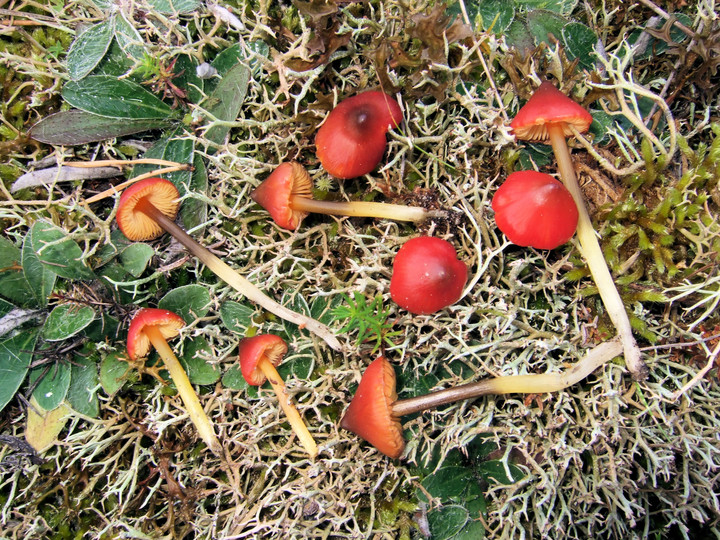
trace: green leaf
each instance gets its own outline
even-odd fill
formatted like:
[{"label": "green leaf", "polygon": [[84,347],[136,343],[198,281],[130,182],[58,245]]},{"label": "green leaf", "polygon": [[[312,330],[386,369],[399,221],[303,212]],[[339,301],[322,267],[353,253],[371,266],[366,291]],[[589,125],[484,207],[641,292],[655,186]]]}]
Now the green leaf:
[{"label": "green leaf", "polygon": [[578,58],[580,67],[590,69],[594,66],[596,58],[594,51],[594,47],[598,40],[597,35],[587,26],[578,22],[571,22],[562,27],[562,39],[565,45],[568,56],[571,59]]},{"label": "green leaf", "polygon": [[314,364],[314,357],[310,354],[295,354],[276,368],[284,381],[290,378],[294,378],[303,380],[308,379],[312,371]]},{"label": "green leaf", "polygon": [[[208,101],[211,105],[206,109],[215,118],[222,121],[235,121],[239,114],[246,95],[250,74],[249,68],[243,64],[237,64],[225,74]],[[219,145],[223,143],[230,129],[227,125],[214,125],[205,132],[205,138]]]},{"label": "green leaf", "polygon": [[[38,306],[45,308],[48,303],[48,297],[52,293],[56,280],[56,274],[50,268],[42,263],[33,248],[32,243],[32,228],[30,232],[24,239],[22,251],[22,264],[24,276],[29,288],[33,293]],[[48,409],[53,409],[56,407],[51,407]]]},{"label": "green leaf", "polygon": [[134,243],[124,249],[120,255],[120,260],[123,267],[134,277],[140,277],[143,273],[155,253],[154,249],[150,245],[143,243]]},{"label": "green leaf", "polygon": [[252,325],[252,318],[255,312],[253,307],[233,301],[225,301],[220,308],[220,316],[223,323],[226,328],[231,331],[242,335],[246,335],[248,330]]},{"label": "green leaf", "polygon": [[71,380],[66,397],[69,404],[76,412],[93,418],[99,416],[99,404],[97,396],[97,391],[99,384],[97,366],[92,358],[75,355],[73,359],[73,364],[71,370]]},{"label": "green leaf", "polygon": [[200,2],[197,0],[147,0],[147,4],[152,7],[157,11],[161,13],[170,15],[188,13],[192,12],[200,6]]},{"label": "green leaf", "polygon": [[444,505],[438,509],[430,511],[427,516],[433,540],[444,540],[452,538],[462,530],[468,522],[470,518],[467,510],[463,507],[459,505]]},{"label": "green leaf", "polygon": [[[481,19],[483,29],[488,30],[492,27],[492,31],[496,34],[501,34],[505,32],[513,20],[515,15],[515,11],[512,3],[505,0],[481,0],[477,6],[477,12]],[[470,9],[469,4],[466,8]]]},{"label": "green leaf", "polygon": [[567,23],[565,18],[553,12],[540,10],[536,10],[527,14],[526,20],[528,29],[535,41],[535,45],[539,45],[542,42],[550,43],[550,37],[551,35],[558,39],[562,38],[562,29]]},{"label": "green leaf", "polygon": [[115,30],[114,34],[118,44],[126,55],[136,61],[141,61],[146,53],[146,49],[142,37],[134,26],[127,20],[122,12],[118,12],[114,15],[115,21]]},{"label": "green leaf", "polygon": [[2,299],[0,299],[0,318],[2,318],[14,308],[13,304],[10,303]]},{"label": "green leaf", "polygon": [[170,121],[165,119],[137,120],[110,118],[96,115],[77,109],[62,111],[45,117],[30,128],[29,136],[36,140],[47,144],[71,146],[78,145],[120,137],[154,129],[164,128],[170,125]]},{"label": "green leaf", "polygon": [[22,265],[22,255],[20,249],[7,239],[0,237],[0,294],[15,305],[21,307],[37,307],[35,292],[30,287],[23,272]]},{"label": "green leaf", "polygon": [[65,398],[69,387],[71,376],[71,368],[70,364],[63,362],[59,362],[50,367],[44,375],[46,367],[38,367],[30,371],[29,381],[33,383],[41,376],[43,377],[38,383],[33,392],[33,396],[41,407],[48,411],[53,410],[59,406]]},{"label": "green leaf", "polygon": [[229,71],[239,63],[245,61],[245,57],[239,44],[236,44],[220,52],[213,60],[211,64],[218,72],[219,77],[224,77]]},{"label": "green leaf", "polygon": [[38,221],[33,225],[31,234],[33,248],[42,263],[46,265],[59,276],[73,280],[89,280],[95,278],[94,274],[82,261],[83,252],[77,243],[67,236],[66,232],[47,221]]},{"label": "green leaf", "polygon": [[[145,158],[163,159],[176,162],[189,164],[193,163],[194,153],[194,142],[187,137],[183,138],[186,134],[182,129],[177,129],[160,139],[147,150],[144,155]],[[191,182],[192,176],[192,171],[176,171],[172,173],[167,173],[162,176],[172,182],[179,191],[181,196],[185,195]],[[131,177],[139,176],[157,169],[157,165],[138,165],[133,168]]]},{"label": "green leaf", "polygon": [[114,20],[112,18],[92,26],[77,37],[70,47],[66,59],[68,72],[72,80],[79,80],[87,76],[99,63],[107,52],[113,39],[114,27]]},{"label": "green leaf", "polygon": [[80,81],[71,81],[65,84],[62,90],[62,97],[74,107],[90,113],[112,118],[131,119],[139,120],[144,119],[157,119],[164,120],[177,117],[177,113],[166,104],[140,85],[129,80],[105,75],[87,76]]},{"label": "green leaf", "polygon": [[222,383],[224,387],[234,390],[245,390],[250,387],[243,376],[239,365],[235,364],[226,371],[222,378]]},{"label": "green leaf", "polygon": [[137,372],[130,369],[130,367],[123,353],[115,352],[111,352],[101,360],[100,369],[99,381],[105,392],[110,396],[115,395],[129,379],[133,381],[137,379]]},{"label": "green leaf", "polygon": [[168,292],[158,303],[159,308],[171,311],[179,315],[188,323],[204,316],[208,313],[211,305],[211,297],[209,292],[205,287],[194,284],[182,286]]},{"label": "green leaf", "polygon": [[579,0],[516,0],[517,5],[522,5],[529,9],[538,10],[546,10],[564,15],[566,16],[571,14]]},{"label": "green leaf", "polygon": [[[422,480],[421,484],[431,496],[439,499],[444,502],[462,500],[462,496],[469,484],[475,481],[472,472],[465,467],[457,466],[446,466],[427,476]],[[420,500],[427,501],[427,497],[422,490],[418,490],[417,494]]]},{"label": "green leaf", "polygon": [[38,334],[37,330],[33,329],[13,336],[0,342],[0,412],[14,396],[27,374]]},{"label": "green leaf", "polygon": [[534,39],[525,22],[516,18],[510,24],[505,34],[505,39],[508,45],[525,54],[534,49],[535,45]]},{"label": "green leaf", "polygon": [[477,469],[480,474],[491,483],[497,483],[505,485],[511,484],[524,477],[522,470],[512,463],[508,463],[506,468],[502,460],[487,460],[478,464]]},{"label": "green leaf", "polygon": [[172,81],[177,87],[185,91],[190,102],[197,104],[204,98],[205,81],[197,76],[197,68],[199,64],[198,60],[192,56],[183,54],[178,56],[173,70],[176,76]]},{"label": "green leaf", "polygon": [[61,341],[69,338],[77,334],[89,325],[94,319],[96,314],[93,308],[85,305],[69,304],[62,304],[55,307],[47,318],[42,331],[42,336],[45,341]]},{"label": "green leaf", "polygon": [[[207,204],[203,197],[194,197],[191,195],[183,200],[180,210],[180,220],[184,228],[188,230],[193,230],[197,233],[200,226],[206,223],[207,217]],[[208,180],[207,171],[203,160],[199,155],[195,154],[193,160],[194,169],[191,174],[190,179],[190,183],[186,190],[192,194],[205,195],[208,189]],[[181,192],[186,189],[184,184]]]},{"label": "green leaf", "polygon": [[189,379],[193,384],[204,385],[215,384],[220,378],[220,371],[217,365],[212,364],[207,360],[213,357],[213,351],[207,340],[201,337],[198,337],[189,342],[185,343],[183,349],[183,355],[179,359],[185,368]]}]

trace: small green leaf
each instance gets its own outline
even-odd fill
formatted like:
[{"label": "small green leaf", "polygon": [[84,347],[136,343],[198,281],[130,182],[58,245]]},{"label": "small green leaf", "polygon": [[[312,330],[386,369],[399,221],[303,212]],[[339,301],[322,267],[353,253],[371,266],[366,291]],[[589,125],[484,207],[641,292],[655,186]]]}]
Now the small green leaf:
[{"label": "small green leaf", "polygon": [[105,392],[110,396],[115,395],[128,380],[137,380],[137,372],[130,369],[129,365],[124,354],[117,352],[111,352],[102,359],[100,366],[100,371],[99,380]]},{"label": "small green leaf", "polygon": [[507,463],[507,469],[502,460],[487,460],[478,464],[477,469],[480,474],[491,483],[497,483],[505,485],[512,484],[525,476],[520,468],[511,463]]},{"label": "small green leaf", "polygon": [[[471,471],[464,467],[458,466],[447,466],[442,468],[424,478],[421,483],[427,493],[434,497],[439,499],[444,502],[455,501],[461,500],[463,494],[467,488],[468,484],[475,480]],[[418,490],[417,494],[421,500],[427,501],[425,494],[422,490]]]},{"label": "small green leaf", "polygon": [[[48,303],[48,297],[52,293],[56,280],[56,274],[46,265],[42,263],[33,248],[32,243],[32,228],[30,232],[24,239],[22,251],[22,264],[24,276],[29,288],[33,291],[38,306],[42,307],[46,307]],[[53,409],[56,407],[44,407],[47,409]]]},{"label": "small green leaf", "polygon": [[97,391],[99,384],[98,372],[96,363],[93,361],[94,357],[84,357],[76,354],[73,359],[73,364],[71,370],[71,380],[66,397],[69,404],[76,412],[93,418],[99,416],[99,404],[97,396]]},{"label": "small green leaf", "polygon": [[47,318],[42,331],[42,336],[45,341],[61,341],[69,338],[77,334],[89,325],[94,319],[96,314],[93,308],[85,305],[69,304],[62,304],[55,307]]},{"label": "small green leaf", "polygon": [[536,10],[527,14],[526,19],[528,29],[530,33],[534,38],[536,46],[542,42],[551,43],[551,35],[559,40],[562,36],[562,29],[567,24],[567,20],[563,17],[553,12],[540,10]]},{"label": "small green leaf", "polygon": [[594,51],[594,47],[598,40],[597,35],[587,26],[578,22],[571,22],[562,27],[562,38],[570,59],[578,58],[579,65],[586,69],[590,69],[594,66],[596,58]]},{"label": "small green leaf", "polygon": [[33,392],[33,396],[41,407],[46,410],[53,410],[59,406],[65,398],[69,387],[71,376],[71,367],[69,363],[63,362],[58,362],[48,369],[44,367],[38,367],[30,371],[29,381],[33,383],[41,376],[43,377],[38,383]]},{"label": "small green leaf", "polygon": [[37,307],[35,292],[31,288],[25,277],[22,267],[22,255],[20,249],[7,239],[0,237],[0,275],[0,294],[15,305],[21,307]]},{"label": "small green leaf", "polygon": [[0,342],[0,409],[1,411],[14,396],[25,378],[29,368],[38,333],[35,328],[15,335]]},{"label": "small green leaf", "polygon": [[515,0],[517,4],[525,7],[529,10],[545,10],[567,16],[571,14],[579,0]]},{"label": "small green leaf", "polygon": [[461,531],[469,521],[470,517],[467,510],[463,507],[459,505],[444,505],[438,509],[428,512],[428,521],[433,540],[447,540],[453,537]]},{"label": "small green leaf", "polygon": [[204,98],[205,81],[197,76],[197,68],[199,64],[198,60],[194,57],[186,54],[181,54],[176,57],[177,59],[173,70],[176,75],[173,81],[176,86],[186,92],[188,101],[197,104]]},{"label": "small green leaf", "polygon": [[294,354],[292,357],[282,362],[282,364],[277,367],[278,372],[284,380],[287,380],[292,377],[292,378],[304,380],[308,378],[312,372],[314,364],[314,358],[311,354],[304,355]]},{"label": "small green leaf", "polygon": [[79,80],[87,76],[99,63],[108,51],[113,37],[114,29],[114,20],[112,18],[92,26],[78,36],[72,44],[68,52],[66,59],[68,72],[72,80]]},{"label": "small green leaf", "polygon": [[531,51],[535,48],[535,44],[533,36],[530,32],[526,23],[516,17],[511,23],[505,33],[505,39],[508,45],[515,48],[522,53],[527,53]]},{"label": "small green leaf", "polygon": [[486,30],[492,29],[495,34],[501,34],[505,32],[512,22],[515,15],[515,11],[512,3],[505,0],[482,0],[478,3],[477,10],[482,22],[482,28]]},{"label": "small green leaf", "polygon": [[[207,204],[202,196],[206,194],[208,189],[208,179],[207,172],[204,161],[199,155],[195,154],[193,160],[194,169],[191,174],[189,187],[184,185],[180,193],[186,190],[191,194],[189,197],[185,198],[180,209],[180,219],[184,228],[188,230],[193,230],[197,233],[200,226],[206,223],[207,217]],[[192,194],[197,194],[202,197],[193,197]]]},{"label": "small green leaf", "polygon": [[[176,129],[166,135],[157,141],[145,152],[144,157],[147,158],[162,159],[182,163],[189,164],[193,163],[194,151],[194,142],[185,136],[185,132],[180,129]],[[176,171],[162,176],[173,183],[178,189],[182,197],[186,194],[187,188],[191,181],[192,175],[191,171]],[[158,168],[156,165],[143,165],[134,166],[131,176],[133,177],[150,172]]]},{"label": "small green leaf", "polygon": [[206,339],[199,337],[183,345],[183,356],[179,359],[185,368],[189,379],[193,384],[204,385],[215,384],[220,378],[220,371],[217,365],[212,364],[207,360],[213,357],[213,351]]},{"label": "small green leaf", "polygon": [[74,107],[90,113],[112,118],[131,119],[139,120],[144,119],[159,119],[164,120],[175,117],[177,113],[166,104],[140,85],[129,80],[105,75],[87,76],[80,81],[71,81],[65,84],[62,90],[62,97]]},{"label": "small green leaf", "polygon": [[244,391],[252,388],[246,381],[243,376],[239,364],[235,364],[226,371],[222,378],[222,383],[224,387],[233,390]]},{"label": "small green leaf", "polygon": [[[246,95],[250,76],[250,69],[245,64],[236,64],[223,76],[208,101],[213,104],[208,108],[208,112],[216,119],[229,122],[236,120],[239,114]],[[216,125],[209,128],[205,133],[206,139],[217,144],[222,144],[229,132],[230,128],[224,125]]]},{"label": "small green leaf", "polygon": [[140,277],[146,268],[155,253],[154,249],[150,245],[143,243],[134,243],[124,249],[120,255],[120,260],[123,267],[134,277]]},{"label": "small green leaf", "polygon": [[38,221],[33,225],[31,234],[33,248],[42,263],[48,266],[54,272],[60,276],[71,280],[76,279],[89,280],[95,278],[94,274],[82,261],[83,252],[77,243],[67,236],[66,232],[47,221]]},{"label": "small green leaf", "polygon": [[200,6],[200,2],[197,0],[147,0],[148,5],[158,12],[169,15],[178,14],[189,13],[195,10]]},{"label": "small green leaf", "polygon": [[136,28],[127,20],[122,12],[118,12],[114,15],[115,21],[115,30],[114,34],[118,44],[127,56],[137,61],[142,60],[146,52],[143,40]]},{"label": "small green leaf", "polygon": [[225,301],[220,308],[220,317],[225,327],[229,330],[238,334],[245,335],[252,324],[252,318],[255,312],[254,308],[247,305],[232,301]]},{"label": "small green leaf", "polygon": [[204,316],[208,313],[211,305],[211,297],[209,292],[205,287],[195,284],[191,284],[174,289],[167,293],[158,303],[159,308],[171,311],[179,315],[188,323]]}]

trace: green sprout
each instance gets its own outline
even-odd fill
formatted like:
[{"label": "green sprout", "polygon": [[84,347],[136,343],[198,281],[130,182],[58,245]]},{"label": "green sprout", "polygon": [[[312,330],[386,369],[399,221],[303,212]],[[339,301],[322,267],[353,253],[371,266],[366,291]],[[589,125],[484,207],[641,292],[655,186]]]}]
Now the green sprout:
[{"label": "green sprout", "polygon": [[381,295],[376,295],[368,305],[365,295],[354,291],[353,298],[345,294],[345,305],[337,306],[333,311],[333,316],[339,320],[348,320],[338,332],[350,332],[357,330],[357,342],[358,346],[365,341],[375,341],[372,353],[376,352],[383,344],[390,346],[396,345],[391,338],[401,335],[401,331],[391,331],[392,323],[388,322],[390,307],[383,307]]}]

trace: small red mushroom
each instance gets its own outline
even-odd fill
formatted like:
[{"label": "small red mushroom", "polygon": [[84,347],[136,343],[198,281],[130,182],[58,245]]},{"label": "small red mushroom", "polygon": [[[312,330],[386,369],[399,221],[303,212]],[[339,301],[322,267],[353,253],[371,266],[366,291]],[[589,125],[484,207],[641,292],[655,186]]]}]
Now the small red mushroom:
[{"label": "small red mushroom", "polygon": [[495,220],[501,231],[516,245],[532,247],[538,249],[553,249],[567,242],[575,232],[578,220],[578,211],[570,192],[558,181],[549,175],[533,171],[518,171],[511,174],[497,190],[492,200],[492,207],[495,212]]},{"label": "small red mushroom", "polygon": [[557,160],[560,177],[575,201],[578,211],[577,236],[582,254],[586,261],[608,314],[623,342],[626,365],[636,380],[646,379],[648,371],[632,333],[632,329],[628,315],[608,267],[594,229],[578,183],[565,137],[572,135],[575,128],[578,132],[586,132],[592,121],[592,115],[547,81],[542,83],[525,105],[520,109],[510,125],[518,139],[550,142]]},{"label": "small red mushroom", "polygon": [[320,337],[333,349],[341,350],[340,343],[327,326],[312,318],[287,308],[266,295],[251,282],[239,274],[223,261],[193,239],[180,227],[174,221],[179,205],[179,192],[170,181],[156,177],[146,179],[138,182],[124,191],[120,198],[116,218],[119,228],[127,238],[133,241],[144,241],[156,238],[166,231],[219,277],[246,297],[268,311],[302,328],[306,328]]},{"label": "small red mushroom", "polygon": [[394,459],[401,456],[405,447],[400,420],[403,416],[431,409],[442,405],[489,395],[520,393],[540,394],[559,391],[580,382],[595,370],[621,353],[622,345],[617,338],[602,343],[590,351],[570,368],[563,372],[540,374],[502,376],[456,386],[401,400],[397,399],[395,373],[389,361],[383,356],[378,357],[366,368],[356,392],[341,420],[340,426],[358,435],[384,454]]},{"label": "small red mushroom", "polygon": [[276,394],[280,404],[288,419],[292,429],[297,435],[301,444],[312,458],[316,457],[318,453],[317,445],[294,405],[290,402],[285,385],[275,366],[280,363],[288,349],[286,343],[281,337],[271,334],[262,334],[241,340],[239,345],[238,356],[243,376],[248,384],[258,387],[268,380]]},{"label": "small red mushroom", "polygon": [[390,285],[390,293],[393,300],[401,307],[414,314],[430,314],[440,310],[456,302],[460,297],[467,280],[467,265],[458,259],[455,249],[449,242],[440,238],[424,236],[411,239],[402,246],[395,257]]},{"label": "small red mushroom", "polygon": [[265,180],[251,193],[251,198],[268,211],[278,226],[295,231],[309,212],[356,217],[374,217],[405,221],[419,222],[429,217],[438,216],[443,212],[425,210],[420,207],[362,201],[352,202],[319,201],[312,198],[312,182],[307,170],[299,163],[293,161],[280,164],[270,176]]},{"label": "small red mushroom", "polygon": [[381,91],[367,91],[341,101],[330,113],[318,131],[316,137],[316,154],[322,165],[329,174],[342,179],[354,178],[371,172],[380,162],[387,146],[386,134],[389,129],[397,127],[402,120],[402,111],[395,100]]},{"label": "small red mushroom", "polygon": [[152,345],[156,349],[172,379],[192,421],[201,437],[211,451],[217,455],[222,455],[222,448],[215,434],[212,423],[206,414],[192,385],[184,369],[168,344],[166,340],[177,336],[181,328],[185,327],[185,321],[178,315],[165,309],[143,308],[136,313],[131,321],[127,338],[127,348],[128,354],[133,361],[148,356]]}]

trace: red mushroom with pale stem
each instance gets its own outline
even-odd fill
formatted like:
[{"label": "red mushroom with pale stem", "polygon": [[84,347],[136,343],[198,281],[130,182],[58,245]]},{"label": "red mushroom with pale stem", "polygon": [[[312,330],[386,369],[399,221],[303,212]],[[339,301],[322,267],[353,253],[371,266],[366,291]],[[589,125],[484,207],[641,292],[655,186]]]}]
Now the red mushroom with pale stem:
[{"label": "red mushroom with pale stem", "polygon": [[243,376],[248,384],[255,386],[261,386],[265,381],[269,381],[278,398],[279,402],[289,421],[291,427],[298,437],[301,443],[312,459],[318,455],[317,445],[294,405],[290,402],[285,385],[275,366],[280,363],[288,349],[285,341],[277,335],[269,334],[263,334],[241,340],[239,347],[238,356]]},{"label": "red mushroom with pale stem", "polygon": [[503,376],[457,386],[406,399],[397,400],[395,371],[384,356],[377,357],[367,368],[352,400],[341,420],[340,426],[358,435],[388,457],[395,459],[401,456],[405,448],[405,441],[402,434],[401,417],[447,404],[488,395],[520,393],[546,393],[559,391],[575,384],[622,352],[622,345],[616,338],[596,346],[571,368],[562,373]]},{"label": "red mushroom with pale stem", "polygon": [[390,288],[391,299],[401,307],[414,314],[432,314],[458,301],[467,280],[467,265],[458,259],[455,249],[448,241],[435,237],[424,236],[411,239],[402,245],[394,260]]},{"label": "red mushroom with pale stem", "polygon": [[312,181],[306,169],[299,163],[293,161],[280,164],[270,176],[265,180],[251,193],[251,198],[268,211],[278,226],[295,231],[309,212],[355,217],[373,217],[404,221],[419,222],[431,217],[438,217],[444,214],[440,211],[432,211],[419,207],[373,202],[343,202],[315,200],[312,196]]},{"label": "red mushroom with pale stem", "polygon": [[136,313],[131,321],[127,338],[127,348],[128,354],[133,361],[146,357],[153,346],[157,351],[172,379],[192,421],[196,428],[201,438],[212,452],[218,456],[222,455],[222,448],[215,434],[212,423],[207,416],[191,383],[184,369],[166,341],[176,336],[185,325],[185,321],[178,315],[165,309],[143,308]]},{"label": "red mushroom with pale stem", "polygon": [[381,91],[367,91],[341,101],[330,113],[316,134],[316,154],[322,165],[329,174],[342,179],[354,178],[371,172],[380,162],[387,146],[386,133],[391,128],[397,127],[402,120],[402,111],[395,100]]},{"label": "red mushroom with pale stem", "polygon": [[267,296],[253,284],[208,250],[199,244],[174,222],[179,203],[179,192],[170,181],[160,178],[150,178],[139,182],[124,191],[120,199],[116,218],[119,228],[128,239],[135,241],[144,241],[156,238],[165,231],[170,234],[220,278],[246,297],[268,311],[302,328],[306,328],[321,338],[333,349],[342,350],[340,343],[327,326],[312,318],[289,309]]},{"label": "red mushroom with pale stem", "polygon": [[587,263],[606,309],[623,343],[625,362],[630,372],[637,381],[647,377],[647,368],[641,357],[641,353],[632,334],[632,329],[627,312],[611,275],[595,232],[579,186],[566,140],[572,134],[574,129],[580,132],[586,131],[592,122],[592,116],[583,108],[546,81],[542,83],[527,103],[520,109],[510,125],[518,139],[545,142],[549,140],[557,160],[560,177],[574,199],[579,214],[578,218],[577,235],[581,252]]},{"label": "red mushroom with pale stem", "polygon": [[492,207],[495,212],[495,219],[498,227],[515,245],[528,246],[538,249],[553,249],[569,241],[575,232],[578,221],[578,211],[572,196],[565,186],[550,175],[533,171],[518,171],[509,175],[493,196]]}]

